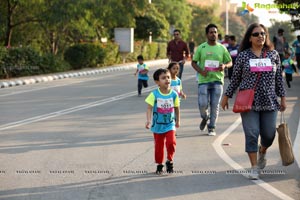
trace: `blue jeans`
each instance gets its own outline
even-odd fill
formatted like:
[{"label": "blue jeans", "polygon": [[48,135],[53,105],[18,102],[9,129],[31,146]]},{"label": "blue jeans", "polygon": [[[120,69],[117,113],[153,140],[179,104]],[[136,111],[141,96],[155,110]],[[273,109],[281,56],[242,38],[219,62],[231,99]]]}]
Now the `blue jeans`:
[{"label": "blue jeans", "polygon": [[243,113],[241,113],[242,123],[245,135],[245,151],[249,153],[258,151],[258,140],[259,134],[261,137],[261,145],[265,147],[270,147],[272,144],[274,140],[276,132],[276,126],[277,112],[279,111],[259,111],[259,112],[251,110],[251,111]]},{"label": "blue jeans", "polygon": [[[221,98],[221,96],[223,92],[223,85],[220,83],[209,83],[207,84],[200,84],[198,87],[198,102],[200,114],[202,119],[209,119],[209,124],[206,126],[209,128],[215,128],[216,126],[216,122],[218,117],[219,111],[219,106]],[[208,115],[208,107],[210,104],[210,111]]]},{"label": "blue jeans", "polygon": [[180,68],[178,76],[179,79],[183,78],[182,77],[183,70],[184,68],[184,64],[183,63],[179,63]]}]

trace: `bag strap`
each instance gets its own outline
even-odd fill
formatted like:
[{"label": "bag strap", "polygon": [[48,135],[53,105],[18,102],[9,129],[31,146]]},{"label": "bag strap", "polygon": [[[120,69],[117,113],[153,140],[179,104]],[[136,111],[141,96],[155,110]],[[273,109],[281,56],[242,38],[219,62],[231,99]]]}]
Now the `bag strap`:
[{"label": "bag strap", "polygon": [[257,76],[257,79],[253,88],[255,92],[256,88],[256,87],[261,75],[261,72],[259,72]]},{"label": "bag strap", "polygon": [[[253,88],[255,92],[256,88],[256,87],[261,75],[261,72],[259,72],[257,76],[257,79]],[[264,49],[263,58],[267,57],[266,56],[266,52],[267,53],[266,49]]]},{"label": "bag strap", "polygon": [[281,117],[280,122],[281,124],[286,122],[285,119],[284,112],[281,112]]}]

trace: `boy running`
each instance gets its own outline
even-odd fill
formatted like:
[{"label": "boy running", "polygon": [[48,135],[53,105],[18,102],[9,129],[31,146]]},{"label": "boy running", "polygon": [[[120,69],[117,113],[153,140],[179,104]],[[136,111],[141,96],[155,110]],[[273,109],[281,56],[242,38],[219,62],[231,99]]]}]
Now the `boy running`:
[{"label": "boy running", "polygon": [[149,69],[147,65],[145,63],[144,65],[144,60],[142,55],[139,55],[137,58],[138,62],[136,71],[134,75],[136,76],[138,73],[138,96],[141,96],[142,89],[143,85],[145,89],[146,88],[148,87],[148,78],[149,80],[148,73]]}]

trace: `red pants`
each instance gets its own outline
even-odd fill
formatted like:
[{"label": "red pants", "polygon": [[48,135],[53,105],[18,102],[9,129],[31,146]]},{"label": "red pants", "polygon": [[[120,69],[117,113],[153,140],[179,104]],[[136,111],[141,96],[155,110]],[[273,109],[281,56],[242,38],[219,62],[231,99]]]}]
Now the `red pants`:
[{"label": "red pants", "polygon": [[174,129],[163,134],[158,134],[154,133],[155,151],[155,162],[158,164],[162,164],[164,161],[164,146],[166,143],[167,154],[167,158],[169,161],[173,161],[173,158],[175,153],[176,141],[175,133]]}]

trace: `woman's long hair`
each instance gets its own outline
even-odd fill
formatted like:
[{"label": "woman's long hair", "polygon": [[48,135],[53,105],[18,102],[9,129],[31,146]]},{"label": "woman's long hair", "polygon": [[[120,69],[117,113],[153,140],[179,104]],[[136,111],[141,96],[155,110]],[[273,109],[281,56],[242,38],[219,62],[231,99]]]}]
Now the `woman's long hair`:
[{"label": "woman's long hair", "polygon": [[252,23],[254,24],[250,24],[246,32],[240,45],[239,52],[243,51],[252,47],[252,42],[251,44],[250,39],[253,29],[259,27],[263,28],[266,34],[265,38],[265,42],[263,46],[264,47],[268,50],[273,50],[274,48],[271,42],[270,43],[269,34],[267,29],[264,25],[257,23]]}]

